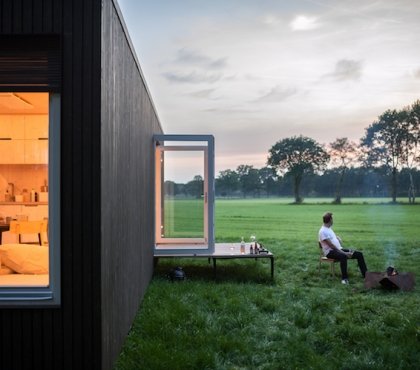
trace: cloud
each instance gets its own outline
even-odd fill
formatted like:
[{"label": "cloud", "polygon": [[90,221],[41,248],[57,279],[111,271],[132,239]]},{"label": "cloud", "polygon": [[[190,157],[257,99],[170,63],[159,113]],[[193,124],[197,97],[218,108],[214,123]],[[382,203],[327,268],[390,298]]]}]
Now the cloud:
[{"label": "cloud", "polygon": [[[192,49],[182,48],[177,51],[174,63],[179,66],[179,70],[175,72],[168,71],[162,74],[169,82],[182,83],[213,83],[219,80],[224,76],[220,73],[209,73],[208,70],[220,70],[226,67],[226,58],[212,58]],[[192,66],[200,72],[194,71],[190,72]],[[185,69],[188,68],[189,72],[182,72],[182,69]]]},{"label": "cloud", "polygon": [[252,81],[263,80],[263,79],[260,75],[256,74],[249,73],[245,73],[243,77],[246,80]]},{"label": "cloud", "polygon": [[341,59],[336,62],[335,69],[332,73],[326,75],[326,77],[330,77],[337,81],[355,80],[359,80],[362,74],[362,62],[354,60],[346,59]]},{"label": "cloud", "polygon": [[[250,114],[258,113],[262,111],[258,109],[253,109],[236,107],[232,106],[228,107],[222,107],[220,106],[218,107],[203,109],[203,112],[213,113],[227,115],[244,115],[248,116]],[[233,128],[234,132],[236,130],[237,132],[237,128]]]},{"label": "cloud", "polygon": [[274,25],[281,24],[282,22],[281,18],[277,16],[274,14],[268,14],[261,16],[261,23],[271,26]]},{"label": "cloud", "polygon": [[283,101],[297,93],[297,89],[295,88],[281,88],[280,86],[276,86],[273,88],[267,93],[256,99],[254,102],[279,102]]},{"label": "cloud", "polygon": [[[418,97],[418,83],[420,79],[420,48],[415,48],[420,28],[418,2],[412,0],[367,2],[363,0],[341,2],[330,0],[243,2],[243,6],[233,8],[229,1],[177,2],[177,7],[158,7],[158,2],[150,2],[153,12],[140,6],[138,13],[124,12],[131,20],[130,34],[141,58],[143,71],[158,109],[158,113],[167,132],[215,132],[218,147],[247,152],[249,145],[243,144],[244,140],[255,141],[256,132],[264,134],[264,144],[250,145],[254,149],[259,145],[267,149],[273,144],[273,139],[302,134],[324,142],[332,141],[337,130],[356,141],[363,133],[366,125],[374,121],[383,111],[408,105]],[[253,126],[254,130],[244,130],[245,123]],[[121,3],[141,3],[125,0]],[[236,139],[242,132],[244,139]]]},{"label": "cloud", "polygon": [[290,22],[290,26],[293,31],[303,31],[312,30],[320,27],[320,23],[317,23],[317,18],[313,17],[308,17],[304,15],[300,15],[296,17]]},{"label": "cloud", "polygon": [[211,58],[205,55],[193,50],[182,48],[177,51],[177,56],[174,62],[181,64],[193,65],[205,68],[216,69],[224,69],[227,65],[226,58]]},{"label": "cloud", "polygon": [[169,82],[180,83],[212,83],[216,82],[222,78],[222,74],[214,74],[200,73],[192,72],[188,73],[166,72],[162,74]]},{"label": "cloud", "polygon": [[196,91],[195,92],[188,94],[191,96],[197,98],[211,98],[211,96],[215,90],[216,89],[206,89],[202,90]]}]

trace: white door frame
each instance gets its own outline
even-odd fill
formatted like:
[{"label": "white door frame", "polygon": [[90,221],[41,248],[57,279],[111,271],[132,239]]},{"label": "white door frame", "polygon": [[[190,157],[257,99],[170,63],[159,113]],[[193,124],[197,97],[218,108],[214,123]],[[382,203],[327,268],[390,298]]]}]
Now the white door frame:
[{"label": "white door frame", "polygon": [[[214,249],[214,138],[210,135],[154,135],[155,151],[155,255],[162,254],[185,254],[208,253]],[[165,238],[162,234],[162,175],[163,153],[166,151],[198,151],[204,153],[204,213],[203,238]],[[164,145],[165,140],[167,142],[182,142],[182,145]],[[207,142],[207,146],[202,144]]]}]

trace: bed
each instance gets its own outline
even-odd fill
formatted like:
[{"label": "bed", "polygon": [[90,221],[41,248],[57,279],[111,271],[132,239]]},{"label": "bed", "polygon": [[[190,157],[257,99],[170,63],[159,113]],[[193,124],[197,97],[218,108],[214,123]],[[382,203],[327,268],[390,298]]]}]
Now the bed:
[{"label": "bed", "polygon": [[0,246],[0,287],[46,287],[49,285],[48,260],[48,247],[29,244],[4,244]]}]

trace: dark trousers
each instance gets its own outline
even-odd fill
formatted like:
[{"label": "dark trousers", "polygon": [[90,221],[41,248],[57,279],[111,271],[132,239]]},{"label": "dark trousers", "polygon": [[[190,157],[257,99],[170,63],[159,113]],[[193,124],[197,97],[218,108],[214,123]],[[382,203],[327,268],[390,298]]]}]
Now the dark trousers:
[{"label": "dark trousers", "polygon": [[[342,279],[348,279],[347,268],[347,261],[348,257],[342,253],[339,252],[335,250],[331,250],[326,257],[334,259],[340,262],[340,266],[342,275]],[[363,253],[358,251],[354,251],[352,256],[351,259],[357,259],[358,265],[361,273],[364,278],[367,270],[367,269],[363,254]],[[342,249],[342,251],[346,252],[350,251],[347,249]]]}]

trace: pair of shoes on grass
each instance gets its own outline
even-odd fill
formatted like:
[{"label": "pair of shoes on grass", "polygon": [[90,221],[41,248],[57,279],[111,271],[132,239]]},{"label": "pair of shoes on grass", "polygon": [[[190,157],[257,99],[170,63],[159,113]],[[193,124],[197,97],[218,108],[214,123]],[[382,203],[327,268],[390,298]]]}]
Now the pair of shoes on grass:
[{"label": "pair of shoes on grass", "polygon": [[349,284],[349,280],[347,279],[342,279],[341,282],[342,284],[347,285]]}]

